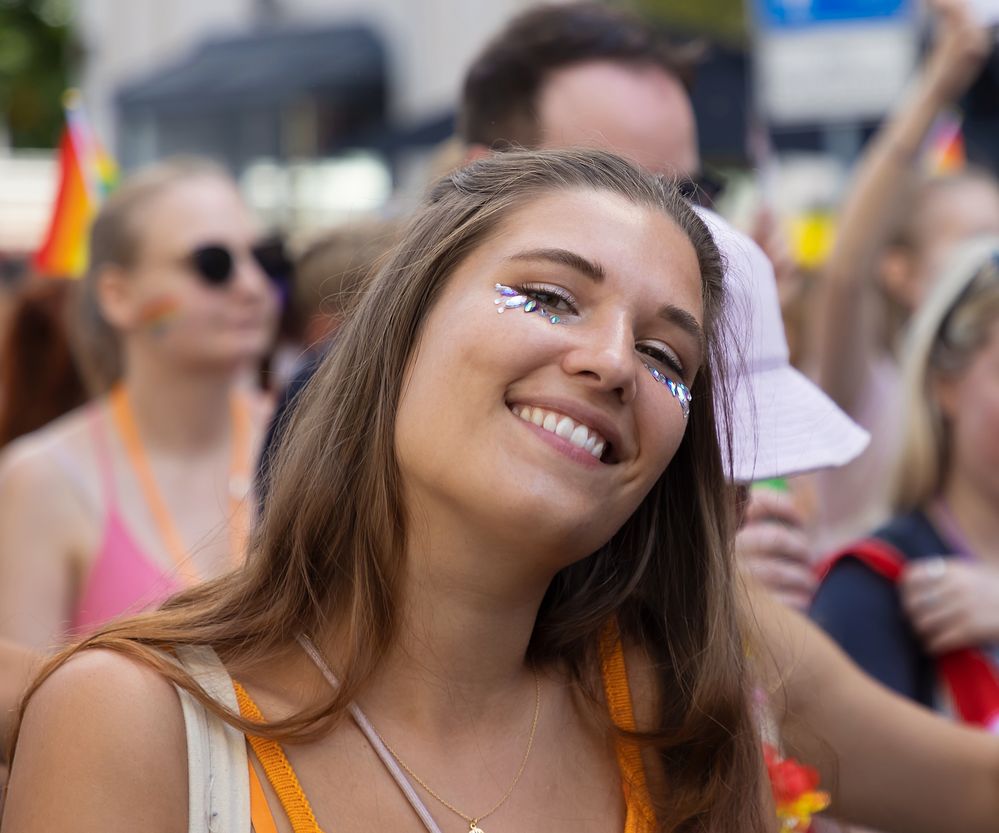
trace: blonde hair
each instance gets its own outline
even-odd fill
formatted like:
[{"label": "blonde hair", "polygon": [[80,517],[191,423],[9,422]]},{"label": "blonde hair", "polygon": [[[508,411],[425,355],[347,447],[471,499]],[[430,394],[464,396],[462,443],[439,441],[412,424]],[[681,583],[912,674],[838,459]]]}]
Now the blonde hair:
[{"label": "blonde hair", "polygon": [[991,328],[999,319],[999,236],[972,239],[956,247],[945,273],[936,284],[912,321],[903,360],[903,379],[905,426],[891,496],[892,509],[897,512],[909,511],[923,505],[941,490],[949,462],[949,431],[933,389],[935,381],[959,374],[966,368],[976,352],[988,342]]},{"label": "blonde hair", "polygon": [[183,156],[164,160],[131,174],[102,206],[91,227],[89,242],[90,259],[87,270],[79,285],[71,316],[70,335],[75,354],[86,384],[92,396],[104,393],[121,377],[123,369],[119,335],[102,314],[97,295],[97,283],[102,270],[111,264],[129,269],[137,262],[144,237],[154,231],[145,227],[141,220],[141,210],[165,191],[182,182],[209,177],[231,182],[231,178],[224,168],[209,159],[193,156]]}]

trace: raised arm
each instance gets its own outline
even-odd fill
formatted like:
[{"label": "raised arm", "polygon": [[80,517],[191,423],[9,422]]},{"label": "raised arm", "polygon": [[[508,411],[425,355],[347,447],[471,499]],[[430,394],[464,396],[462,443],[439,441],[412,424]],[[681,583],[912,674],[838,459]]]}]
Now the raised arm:
[{"label": "raised arm", "polygon": [[935,9],[938,22],[935,45],[908,94],[872,139],[859,163],[841,212],[837,237],[824,271],[818,294],[813,362],[819,384],[847,413],[855,414],[856,400],[865,382],[861,369],[869,367],[878,348],[879,310],[870,308],[871,276],[877,272],[878,257],[896,220],[904,210],[905,184],[919,150],[938,114],[964,93],[988,54],[989,40],[986,30],[976,24],[965,0],[937,0],[930,5]]},{"label": "raised arm", "polygon": [[995,832],[999,811],[999,738],[949,722],[892,693],[862,673],[818,628],[794,611],[770,601],[763,590],[750,591],[753,615],[761,631],[757,655],[770,681],[771,699],[788,751],[803,761],[818,767],[834,801],[829,813],[838,819],[883,830],[910,833],[937,833],[942,830],[960,830],[964,833]]}]

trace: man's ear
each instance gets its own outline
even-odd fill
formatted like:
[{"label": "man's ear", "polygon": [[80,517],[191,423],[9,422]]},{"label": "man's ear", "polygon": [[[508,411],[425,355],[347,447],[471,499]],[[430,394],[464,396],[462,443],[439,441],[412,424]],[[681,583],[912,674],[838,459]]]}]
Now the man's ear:
[{"label": "man's ear", "polygon": [[920,295],[919,277],[917,273],[916,259],[909,247],[894,245],[887,248],[881,256],[879,267],[879,275],[882,286],[891,299],[900,305],[911,315],[919,305]]},{"label": "man's ear", "polygon": [[113,328],[126,330],[135,325],[136,313],[132,282],[122,267],[115,264],[105,264],[95,277],[95,295],[97,305],[102,315]]},{"label": "man's ear", "polygon": [[492,155],[493,151],[485,145],[477,143],[471,143],[466,146],[463,164],[466,165],[483,158]]}]

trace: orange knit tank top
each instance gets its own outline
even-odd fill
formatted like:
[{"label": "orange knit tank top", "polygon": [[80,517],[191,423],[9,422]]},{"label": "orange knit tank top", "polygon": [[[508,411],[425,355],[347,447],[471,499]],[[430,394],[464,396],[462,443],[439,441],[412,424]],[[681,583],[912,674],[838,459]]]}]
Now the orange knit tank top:
[{"label": "orange knit tank top", "polygon": [[[316,820],[310,804],[280,744],[276,741],[250,736],[248,741],[289,819],[294,833],[323,833]],[[623,738],[617,738],[616,751],[626,809],[624,833],[654,833],[656,826],[639,747]],[[602,678],[611,719],[618,728],[633,731],[636,727],[624,655],[616,627],[607,627],[601,643]],[[249,767],[251,806],[251,817],[254,833],[276,833],[277,827],[252,762]],[[264,716],[240,683],[233,681],[241,714],[253,722],[264,722]]]}]

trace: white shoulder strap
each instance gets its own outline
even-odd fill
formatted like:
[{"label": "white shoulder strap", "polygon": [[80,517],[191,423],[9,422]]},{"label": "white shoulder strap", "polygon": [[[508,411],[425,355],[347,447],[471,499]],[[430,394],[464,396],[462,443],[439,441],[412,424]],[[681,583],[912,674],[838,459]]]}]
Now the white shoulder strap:
[{"label": "white shoulder strap", "polygon": [[[189,774],[189,833],[247,833],[251,830],[248,767],[245,736],[206,709],[185,691],[178,689],[186,725]],[[238,713],[238,705],[231,679],[215,652],[208,646],[187,646],[176,649],[181,664],[208,693],[221,704]]]}]

